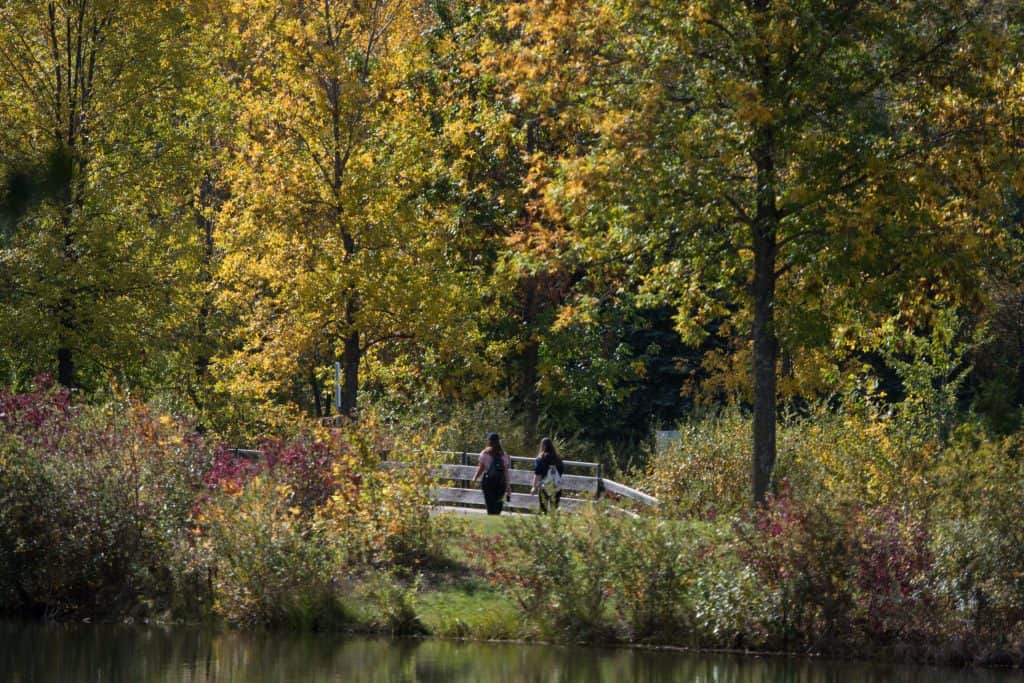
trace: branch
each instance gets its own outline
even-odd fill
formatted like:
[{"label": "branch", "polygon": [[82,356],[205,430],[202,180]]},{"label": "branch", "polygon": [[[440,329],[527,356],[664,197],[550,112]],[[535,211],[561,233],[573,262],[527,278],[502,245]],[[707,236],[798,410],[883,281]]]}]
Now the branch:
[{"label": "branch", "polygon": [[723,193],[722,196],[726,201],[735,211],[739,220],[748,226],[753,227],[754,221],[740,203],[728,193]]}]

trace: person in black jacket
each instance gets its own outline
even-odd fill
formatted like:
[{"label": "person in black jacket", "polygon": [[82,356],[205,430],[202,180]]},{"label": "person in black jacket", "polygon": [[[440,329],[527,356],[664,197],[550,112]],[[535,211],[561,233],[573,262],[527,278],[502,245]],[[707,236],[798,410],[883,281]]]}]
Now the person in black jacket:
[{"label": "person in black jacket", "polygon": [[540,450],[534,464],[534,474],[531,493],[539,493],[540,512],[545,513],[558,508],[561,495],[561,478],[564,474],[564,464],[557,452],[551,439],[546,437],[541,440]]},{"label": "person in black jacket", "polygon": [[480,453],[478,466],[472,481],[480,480],[488,515],[500,515],[504,502],[509,501],[511,492],[509,471],[511,467],[511,459],[502,449],[498,434],[492,433],[487,436],[487,447]]}]

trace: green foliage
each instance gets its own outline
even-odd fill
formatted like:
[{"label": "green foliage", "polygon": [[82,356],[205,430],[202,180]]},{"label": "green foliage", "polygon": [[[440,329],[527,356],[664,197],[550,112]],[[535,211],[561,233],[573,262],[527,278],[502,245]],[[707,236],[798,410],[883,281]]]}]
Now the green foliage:
[{"label": "green foliage", "polygon": [[[812,387],[822,356],[840,356],[894,314],[912,319],[944,305],[972,306],[980,298],[978,266],[1002,251],[999,227],[988,219],[988,211],[1000,212],[1000,187],[1014,172],[972,123],[1005,89],[989,70],[993,51],[1013,60],[1020,50],[1001,3],[948,1],[918,5],[871,2],[838,7],[811,3],[758,3],[712,0],[681,3],[636,2],[594,3],[566,32],[576,37],[605,15],[619,18],[590,70],[584,119],[596,141],[566,156],[555,189],[580,251],[599,261],[617,257],[636,286],[640,305],[675,305],[677,330],[685,340],[698,344],[714,333],[730,341],[719,364],[719,384],[732,384],[754,401],[754,498],[762,499],[776,455],[774,422],[782,365],[798,374],[797,391]],[[975,159],[973,171],[961,167],[966,158]]]},{"label": "green foliage", "polygon": [[626,552],[619,551],[610,572],[617,610],[630,640],[664,642],[672,639],[680,630],[692,633],[695,629],[691,590],[698,574],[699,559],[707,551],[702,546],[705,540],[700,533],[688,534],[682,533],[679,525],[668,521],[635,520],[624,518],[613,522],[610,530],[613,541],[630,549]]},{"label": "green foliage", "polygon": [[443,422],[441,429],[440,444],[443,449],[459,452],[467,449],[472,452],[478,452],[485,447],[487,434],[494,431],[500,435],[503,447],[508,452],[514,455],[530,455],[537,448],[537,444],[527,443],[523,428],[507,398],[495,397],[478,401],[468,405],[457,405],[449,407],[449,413],[440,418]]},{"label": "green foliage", "polygon": [[732,515],[745,508],[748,500],[749,454],[751,438],[749,418],[737,409],[728,409],[718,413],[694,418],[678,426],[679,438],[656,452],[649,461],[642,485],[649,492],[664,503],[670,514],[699,519],[712,519],[719,515]]},{"label": "green foliage", "polygon": [[365,624],[374,631],[396,636],[422,635],[428,631],[421,621],[416,609],[415,598],[419,588],[415,581],[410,585],[388,573],[370,575],[360,585],[358,591],[373,609]]},{"label": "green foliage", "polygon": [[609,618],[611,607],[609,597],[613,590],[611,571],[619,541],[616,533],[604,533],[610,530],[603,513],[594,512],[578,516],[553,515],[532,517],[510,527],[506,541],[511,555],[507,558],[496,557],[488,563],[488,569],[495,580],[510,587],[519,607],[544,636],[586,641],[606,639],[613,635]]},{"label": "green foliage", "polygon": [[944,439],[957,417],[958,402],[962,388],[972,369],[967,363],[971,353],[982,341],[984,330],[977,329],[971,338],[965,338],[964,324],[954,308],[935,310],[927,335],[897,329],[895,320],[888,321],[881,329],[883,355],[887,366],[893,369],[903,384],[904,396],[897,409],[901,412],[900,425],[913,433],[904,434],[904,439],[911,440],[918,446],[935,439]]},{"label": "green foliage", "polygon": [[1024,563],[1024,528],[1021,524],[1019,510],[1024,494],[1024,445],[1020,435],[991,440],[970,424],[957,431],[934,471],[935,485],[942,493],[935,502],[935,512],[939,518],[935,549],[942,594],[955,608],[960,626],[974,642],[1005,646],[1024,637],[1020,627],[1024,613],[1024,577],[1020,570]]},{"label": "green foliage", "polygon": [[94,389],[115,380],[153,390],[172,357],[179,356],[185,368],[194,360],[183,353],[173,330],[196,310],[189,296],[194,280],[190,202],[195,142],[188,135],[203,133],[205,125],[183,126],[183,97],[198,56],[189,50],[194,36],[187,14],[169,3],[95,1],[38,3],[17,1],[0,8],[0,49],[7,57],[0,68],[0,116],[6,124],[0,134],[0,175],[15,178],[32,168],[26,200],[3,243],[4,270],[0,278],[0,373],[21,385],[38,372],[54,372],[63,384]]}]

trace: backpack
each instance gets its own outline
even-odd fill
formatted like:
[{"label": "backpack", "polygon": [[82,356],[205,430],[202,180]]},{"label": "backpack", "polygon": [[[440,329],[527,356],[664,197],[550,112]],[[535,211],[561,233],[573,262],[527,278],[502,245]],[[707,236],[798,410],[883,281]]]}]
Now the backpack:
[{"label": "backpack", "polygon": [[547,495],[554,496],[562,487],[562,476],[558,470],[555,462],[551,462],[547,472],[541,482],[540,487]]},{"label": "backpack", "polygon": [[492,460],[484,474],[481,481],[481,487],[488,490],[505,492],[505,474],[504,455],[492,455]]}]

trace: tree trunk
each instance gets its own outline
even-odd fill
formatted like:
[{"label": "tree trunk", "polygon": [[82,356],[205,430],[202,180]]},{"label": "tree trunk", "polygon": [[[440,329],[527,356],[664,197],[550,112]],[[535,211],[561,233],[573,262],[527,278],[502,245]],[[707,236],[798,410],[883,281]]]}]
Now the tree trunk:
[{"label": "tree trunk", "polygon": [[323,392],[323,388],[317,377],[315,367],[310,367],[309,374],[310,389],[312,395],[314,411],[314,415],[317,419],[330,415],[330,400],[324,400]]},{"label": "tree trunk", "polygon": [[[78,384],[72,340],[77,324],[76,302],[73,298],[75,294],[74,289],[77,285],[73,280],[62,282],[63,292],[56,306],[58,330],[58,346],[57,351],[58,381],[64,388],[75,388]],[[70,180],[61,190],[66,202],[61,212],[61,229],[63,233],[62,267],[65,273],[72,273],[77,262],[73,231],[73,218],[72,213],[74,205],[73,185]]]},{"label": "tree trunk", "polygon": [[770,128],[759,130],[753,155],[757,171],[756,212],[752,227],[752,240],[754,255],[753,304],[753,390],[754,396],[752,477],[754,502],[759,505],[765,502],[776,458],[777,367],[778,345],[774,323],[774,311],[778,246],[777,241],[779,217],[775,196],[774,136]]},{"label": "tree trunk", "polygon": [[776,373],[778,346],[774,330],[774,298],[775,282],[774,265],[775,261],[774,248],[763,245],[760,250],[755,247],[754,309],[753,332],[753,376],[754,399],[753,434],[753,494],[755,503],[764,503],[776,457],[776,390],[777,382]]},{"label": "tree trunk", "polygon": [[527,444],[533,446],[538,440],[537,436],[540,410],[537,385],[539,350],[539,344],[535,341],[530,341],[525,348],[523,355],[522,382],[524,417],[524,433]]},{"label": "tree trunk", "polygon": [[358,389],[358,375],[361,356],[359,331],[353,331],[344,339],[342,370],[343,378],[342,382],[341,413],[348,418],[353,418],[357,407]]},{"label": "tree trunk", "polygon": [[534,336],[539,310],[538,280],[530,277],[525,284],[525,299],[523,309],[523,329],[527,337],[520,359],[520,385],[519,389],[524,425],[524,436],[530,448],[537,440],[540,407],[540,398],[537,388],[539,369],[539,343]]},{"label": "tree trunk", "polygon": [[205,402],[205,390],[209,382],[209,371],[214,342],[210,337],[209,324],[214,312],[213,296],[210,289],[215,265],[215,255],[214,221],[209,218],[206,211],[220,203],[216,193],[211,173],[206,170],[199,185],[197,198],[193,206],[193,215],[196,225],[200,229],[202,237],[202,258],[197,279],[203,290],[202,299],[197,316],[195,332],[198,349],[193,363],[194,369],[194,381],[190,381],[189,394],[196,408],[202,410]]},{"label": "tree trunk", "polygon": [[57,349],[58,373],[58,381],[60,385],[66,388],[72,388],[76,386],[77,382],[73,357],[73,351],[69,346],[63,345]]},{"label": "tree trunk", "polygon": [[58,200],[62,206],[60,222],[63,240],[62,265],[69,278],[62,283],[64,291],[57,306],[59,331],[57,352],[58,380],[61,385],[70,388],[79,386],[73,340],[80,323],[77,299],[79,285],[74,279],[75,266],[80,262],[75,230],[84,210],[89,161],[90,111],[97,57],[104,40],[108,20],[100,20],[88,2],[79,3],[75,12],[67,7],[65,16],[57,16],[58,4],[51,1],[46,4],[49,50],[53,63],[52,82],[52,128],[55,159],[63,165]]}]

